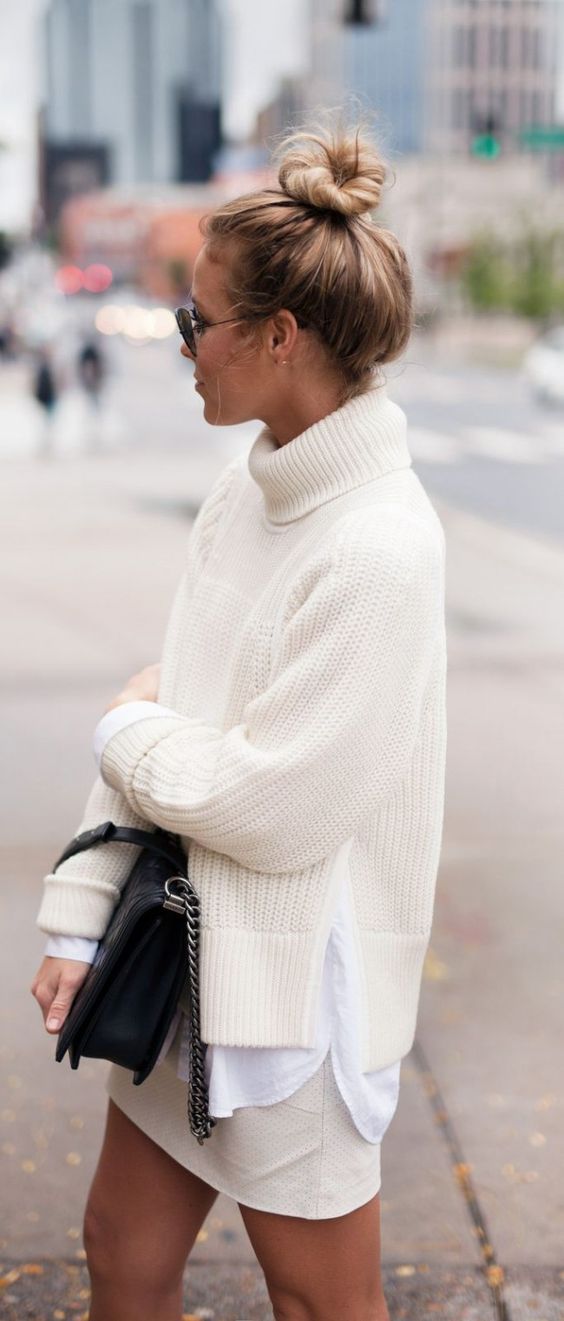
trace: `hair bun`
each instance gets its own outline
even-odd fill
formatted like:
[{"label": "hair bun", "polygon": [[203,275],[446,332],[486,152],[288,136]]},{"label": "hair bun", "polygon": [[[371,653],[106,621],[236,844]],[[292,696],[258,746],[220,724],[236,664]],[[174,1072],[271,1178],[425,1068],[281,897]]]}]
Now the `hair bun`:
[{"label": "hair bun", "polygon": [[295,200],[323,210],[331,210],[347,216],[366,213],[378,208],[382,188],[386,175],[386,167],[372,144],[355,133],[314,133],[299,131],[289,135],[282,144],[283,157],[279,170],[278,178],[281,188]]}]

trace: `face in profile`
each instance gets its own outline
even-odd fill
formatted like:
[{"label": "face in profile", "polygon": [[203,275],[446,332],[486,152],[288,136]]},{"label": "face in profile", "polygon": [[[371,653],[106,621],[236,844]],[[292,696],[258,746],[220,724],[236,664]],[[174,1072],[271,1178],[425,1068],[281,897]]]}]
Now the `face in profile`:
[{"label": "face in profile", "polygon": [[[266,380],[266,375],[260,337],[255,341],[249,336],[249,323],[229,319],[238,316],[229,296],[227,259],[210,260],[204,244],[195,261],[191,293],[192,300],[200,321],[194,328],[197,352],[195,357],[183,341],[180,352],[194,363],[195,386],[204,401],[204,416],[211,425],[230,425],[261,418]],[[224,321],[228,324],[211,324]]]}]

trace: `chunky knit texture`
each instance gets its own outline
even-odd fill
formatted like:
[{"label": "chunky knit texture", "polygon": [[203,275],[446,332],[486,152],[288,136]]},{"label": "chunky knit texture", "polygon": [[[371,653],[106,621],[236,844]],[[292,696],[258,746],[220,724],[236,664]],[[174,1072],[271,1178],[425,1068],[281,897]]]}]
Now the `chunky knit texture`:
[{"label": "chunky knit texture", "polygon": [[[190,875],[202,902],[202,1038],[210,1043],[255,1046],[312,1046],[323,961],[335,899],[330,857],[345,839],[352,839],[350,866],[356,937],[363,996],[361,1067],[367,1072],[381,1068],[407,1054],[414,1038],[423,961],[430,933],[442,830],[446,747],[444,584],[444,534],[436,512],[411,466],[404,414],[376,384],[281,447],[265,425],[250,452],[227,465],[198,514],[188,542],[187,565],[173,604],[163,650],[159,700],[178,714],[139,720],[110,737],[80,830],[109,817],[124,824],[154,823],[181,834],[188,852]],[[47,878],[38,924],[44,931],[101,937],[138,849],[107,845],[72,859]]]}]

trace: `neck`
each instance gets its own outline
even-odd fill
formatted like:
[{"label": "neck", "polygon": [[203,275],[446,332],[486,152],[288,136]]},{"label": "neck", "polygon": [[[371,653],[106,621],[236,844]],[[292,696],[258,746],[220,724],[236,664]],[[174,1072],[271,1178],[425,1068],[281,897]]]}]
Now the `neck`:
[{"label": "neck", "polygon": [[293,381],[290,377],[291,393],[282,400],[276,401],[272,407],[265,410],[261,419],[269,428],[279,447],[287,444],[323,418],[340,407],[342,398],[342,386],[334,383],[312,387],[301,381]]}]

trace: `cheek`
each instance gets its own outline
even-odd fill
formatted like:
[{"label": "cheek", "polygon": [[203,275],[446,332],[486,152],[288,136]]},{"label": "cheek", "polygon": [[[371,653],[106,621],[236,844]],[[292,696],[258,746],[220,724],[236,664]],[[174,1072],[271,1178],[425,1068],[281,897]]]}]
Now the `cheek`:
[{"label": "cheek", "polygon": [[254,379],[257,368],[256,354],[248,341],[238,340],[228,331],[222,335],[222,331],[214,330],[214,339],[206,342],[206,335],[198,347],[198,373],[205,383],[213,383],[214,378],[225,389],[232,387],[235,391],[240,383],[248,388],[249,382]]},{"label": "cheek", "polygon": [[211,351],[204,353],[199,351],[197,361],[197,371],[204,383],[211,388],[215,385],[219,385],[225,390],[236,381],[236,363],[233,358],[233,353],[231,347],[218,350],[214,347]]},{"label": "cheek", "polygon": [[205,338],[198,346],[197,362],[198,366],[198,373],[207,384],[214,378],[221,377],[226,368],[229,355],[226,349],[222,349],[222,346],[211,342],[206,343]]}]

